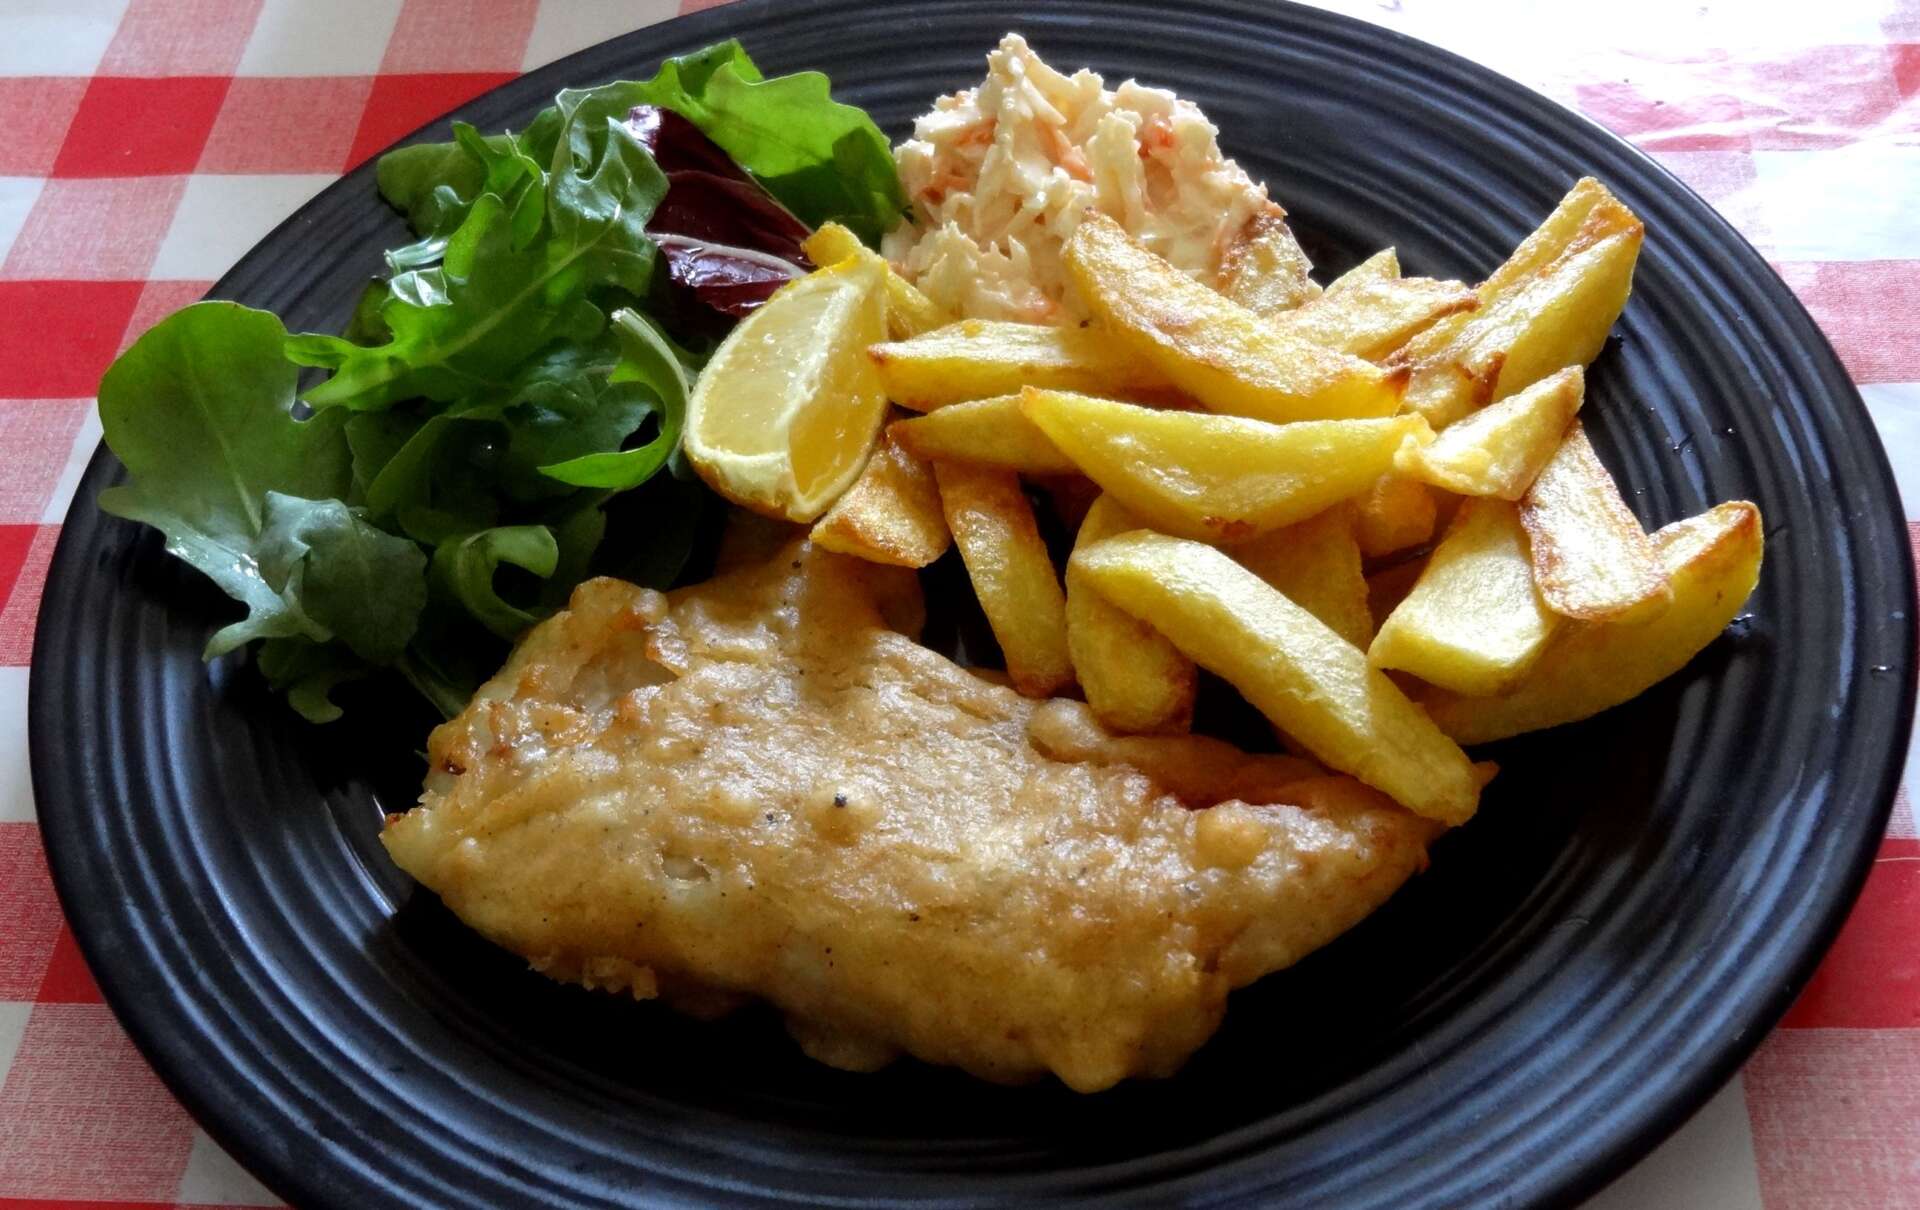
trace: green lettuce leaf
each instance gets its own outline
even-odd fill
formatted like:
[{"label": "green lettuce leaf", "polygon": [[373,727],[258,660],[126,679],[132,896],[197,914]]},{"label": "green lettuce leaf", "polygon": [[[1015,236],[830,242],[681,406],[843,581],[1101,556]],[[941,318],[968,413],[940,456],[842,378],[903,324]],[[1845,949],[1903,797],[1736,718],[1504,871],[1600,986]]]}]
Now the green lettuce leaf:
[{"label": "green lettuce leaf", "polygon": [[872,245],[901,221],[907,205],[888,141],[864,110],[832,101],[828,78],[819,72],[803,72],[766,80],[737,41],[729,40],[692,55],[667,61],[645,87],[645,102],[671,109],[688,118],[810,227],[837,220]]},{"label": "green lettuce leaf", "polygon": [[262,576],[284,595],[299,601],[307,617],[345,644],[358,658],[375,665],[396,661],[414,634],[427,596],[426,557],[412,541],[386,533],[338,500],[313,500],[267,491],[263,527],[254,549]]},{"label": "green lettuce leaf", "polygon": [[[650,81],[618,81],[594,88],[565,90],[511,143],[522,153],[559,173],[562,158],[596,164],[607,125],[622,123],[633,106],[651,104],[674,110],[694,123],[810,227],[831,220],[842,222],[871,244],[901,221],[907,206],[887,140],[865,111],[833,101],[826,76],[813,71],[766,79],[738,42],[731,39],[695,53],[666,60]],[[456,142],[402,148],[384,157],[378,169],[382,192],[424,238],[446,233],[481,192],[488,168],[477,152]],[[483,140],[488,147],[503,151],[510,136],[496,135]]]},{"label": "green lettuce leaf", "polygon": [[128,469],[130,482],[102,492],[100,506],[112,514],[152,525],[164,534],[168,551],[193,565],[248,609],[245,617],[214,634],[207,647],[209,659],[257,638],[299,636],[325,640],[330,632],[306,612],[298,598],[264,576],[257,557],[270,491],[313,499],[345,496],[351,485],[349,453],[339,416],[320,415],[303,421],[293,416],[297,370],[280,352],[287,337],[282,323],[270,314],[223,301],[194,304],[160,322],[110,367],[99,388],[99,406],[106,440]]},{"label": "green lettuce leaf", "polygon": [[[587,295],[598,287],[616,287],[641,295],[650,283],[656,252],[643,227],[667,185],[648,152],[622,127],[610,126],[596,162],[564,165],[553,174],[542,217],[546,238],[529,238],[518,227],[525,212],[493,192],[482,193],[448,240],[442,264],[396,275],[379,313],[392,339],[371,347],[323,334],[305,334],[287,341],[287,355],[300,364],[333,370],[332,376],[304,396],[314,408],[378,409],[415,396],[448,403],[509,388],[519,365],[552,339],[591,340],[605,319]],[[501,159],[524,173],[524,157]],[[522,174],[518,197],[534,196]]]},{"label": "green lettuce leaf", "polygon": [[472,616],[501,638],[512,639],[539,620],[538,616],[505,600],[495,586],[495,574],[504,562],[544,579],[553,575],[560,561],[560,549],[551,530],[543,525],[522,525],[487,529],[444,542],[435,549],[430,571],[435,587],[455,599]]},{"label": "green lettuce leaf", "polygon": [[373,671],[338,643],[318,643],[299,638],[274,638],[266,641],[260,646],[257,664],[272,689],[285,694],[289,705],[311,723],[335,722],[344,712],[331,698],[332,691],[340,685],[366,677]]},{"label": "green lettuce leaf", "polygon": [[[660,422],[656,436],[636,449],[618,450],[618,439],[603,452],[588,452],[538,467],[544,475],[565,484],[614,490],[632,489],[652,477],[678,449],[691,387],[682,354],[651,321],[629,309],[614,313],[613,327],[625,355],[608,379],[608,391],[626,390],[626,399],[645,401],[647,413],[658,407]],[[637,429],[644,413],[619,435],[620,439]]]}]

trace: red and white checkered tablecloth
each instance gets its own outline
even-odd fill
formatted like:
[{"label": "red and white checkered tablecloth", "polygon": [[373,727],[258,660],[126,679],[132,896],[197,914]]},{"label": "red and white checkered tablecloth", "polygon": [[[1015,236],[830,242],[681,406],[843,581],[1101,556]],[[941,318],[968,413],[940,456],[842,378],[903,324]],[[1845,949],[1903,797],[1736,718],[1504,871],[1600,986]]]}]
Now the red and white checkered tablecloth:
[{"label": "red and white checkered tablecloth", "polygon": [[[24,731],[28,661],[37,602],[60,523],[100,432],[91,396],[104,366],[152,321],[196,297],[285,215],[338,175],[413,127],[532,66],[708,2],[665,0],[0,0],[0,1210],[18,1206],[274,1206],[278,1202],[200,1132],[137,1055],[99,998],[53,897],[34,820]],[[1457,50],[1577,107],[1652,152],[1737,224],[1763,250],[1824,326],[1859,385],[1892,456],[1910,519],[1920,512],[1920,0],[1619,0],[1598,10],[1517,0],[1338,0],[1335,7]],[[1743,1073],[1678,1135],[1592,1203],[1593,1207],[1776,1210],[1920,1208],[1920,842],[1911,805],[1914,768],[1861,903],[1810,988]]]}]

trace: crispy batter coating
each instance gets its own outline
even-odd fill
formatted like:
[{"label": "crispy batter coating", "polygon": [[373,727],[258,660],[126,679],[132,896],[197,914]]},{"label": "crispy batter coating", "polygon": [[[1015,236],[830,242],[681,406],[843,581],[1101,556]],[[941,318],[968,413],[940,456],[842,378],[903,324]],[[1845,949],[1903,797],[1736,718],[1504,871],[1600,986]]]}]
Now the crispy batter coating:
[{"label": "crispy batter coating", "polygon": [[391,821],[384,838],[393,858],[474,927],[555,978],[664,998],[691,1011],[719,1011],[748,994],[772,1001],[810,1055],[838,1066],[870,1070],[902,1051],[1003,1082],[1055,1073],[1073,1088],[1095,1091],[1130,1075],[1171,1074],[1216,1028],[1229,990],[1295,961],[1360,920],[1421,866],[1436,828],[1366,788],[1293,758],[1251,756],[1201,737],[1111,738],[1077,702],[1032,703],[890,630],[877,601],[900,599],[899,572],[795,544],[770,561],[668,597],[604,578],[580,586],[568,611],[539,626],[463,714],[435,731],[421,806]]}]

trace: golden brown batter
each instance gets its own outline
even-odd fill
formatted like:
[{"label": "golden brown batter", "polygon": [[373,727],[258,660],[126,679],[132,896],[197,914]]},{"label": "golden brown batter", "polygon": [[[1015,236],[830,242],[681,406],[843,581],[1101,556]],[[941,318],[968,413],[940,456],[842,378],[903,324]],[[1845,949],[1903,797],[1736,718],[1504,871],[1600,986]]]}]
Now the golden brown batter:
[{"label": "golden brown batter", "polygon": [[869,1070],[901,1051],[1005,1082],[1053,1072],[1075,1089],[1098,1090],[1130,1075],[1168,1075],[1217,1027],[1228,990],[1299,959],[1359,921],[1420,867],[1437,828],[1360,785],[1286,756],[1251,756],[1202,737],[1112,739],[1074,702],[1031,703],[889,629],[876,600],[897,606],[913,578],[797,543],[767,562],[667,596],[606,579],[581,585],[566,612],[539,626],[463,714],[434,732],[423,805],[393,820],[384,837],[393,857],[475,928],[555,978],[664,998],[692,1011],[719,1011],[748,993],[774,1002],[807,1052],[833,1065]]}]

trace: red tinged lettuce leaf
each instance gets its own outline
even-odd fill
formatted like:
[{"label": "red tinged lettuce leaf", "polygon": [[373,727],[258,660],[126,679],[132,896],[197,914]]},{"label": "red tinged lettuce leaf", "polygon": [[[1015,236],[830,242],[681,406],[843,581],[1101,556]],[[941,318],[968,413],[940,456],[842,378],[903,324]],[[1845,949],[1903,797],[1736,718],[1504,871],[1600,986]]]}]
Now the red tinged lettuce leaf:
[{"label": "red tinged lettuce leaf", "polygon": [[745,316],[786,283],[812,267],[801,245],[810,230],[690,121],[675,112],[652,105],[634,106],[627,121],[628,131],[652,154],[669,185],[647,228],[663,256],[670,280],[700,303],[729,317]]}]

